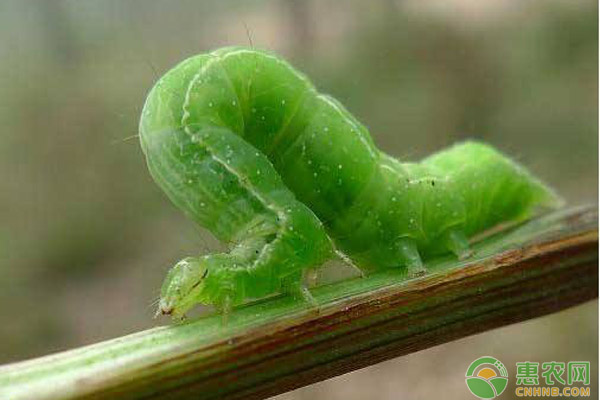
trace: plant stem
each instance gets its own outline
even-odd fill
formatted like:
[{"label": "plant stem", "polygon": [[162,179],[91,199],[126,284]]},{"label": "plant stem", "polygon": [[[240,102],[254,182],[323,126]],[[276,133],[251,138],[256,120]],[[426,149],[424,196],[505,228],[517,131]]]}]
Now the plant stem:
[{"label": "plant stem", "polygon": [[24,399],[258,399],[284,392],[389,359],[490,329],[554,312],[598,297],[598,245],[597,212],[589,207],[560,211],[498,233],[476,244],[474,257],[461,263],[450,257],[433,260],[427,264],[430,274],[407,281],[402,271],[390,270],[364,278],[357,278],[319,287],[311,291],[321,306],[318,311],[290,298],[278,297],[257,302],[237,309],[231,314],[228,325],[222,326],[220,315],[213,315],[183,324],[160,327],[74,350],[0,367],[0,399]]}]

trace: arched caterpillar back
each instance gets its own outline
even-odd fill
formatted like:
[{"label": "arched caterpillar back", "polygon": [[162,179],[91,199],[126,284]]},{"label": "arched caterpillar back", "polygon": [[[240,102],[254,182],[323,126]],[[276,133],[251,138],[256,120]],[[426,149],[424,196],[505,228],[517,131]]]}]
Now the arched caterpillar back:
[{"label": "arched caterpillar back", "polygon": [[466,142],[435,154],[418,163],[403,163],[377,149],[365,127],[334,99],[317,92],[308,79],[272,53],[231,46],[189,58],[163,76],[148,95],[140,123],[141,144],[152,176],[176,205],[195,221],[232,246],[230,252],[183,259],[169,272],[162,289],[159,312],[180,316],[197,303],[214,304],[226,313],[237,303],[283,291],[313,301],[303,282],[303,273],[333,257],[337,248],[366,273],[386,268],[407,267],[413,275],[425,272],[421,259],[449,252],[463,258],[469,255],[468,237],[502,222],[529,219],[539,207],[556,207],[560,201],[554,192],[517,164],[483,143]]}]

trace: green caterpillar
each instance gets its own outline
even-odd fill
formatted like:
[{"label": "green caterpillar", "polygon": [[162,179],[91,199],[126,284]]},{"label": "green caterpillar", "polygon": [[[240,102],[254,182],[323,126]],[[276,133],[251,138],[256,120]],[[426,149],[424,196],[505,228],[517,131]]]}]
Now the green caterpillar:
[{"label": "green caterpillar", "polygon": [[337,255],[345,257],[366,273],[388,268],[406,268],[415,276],[426,272],[421,259],[451,252],[462,258],[470,254],[468,238],[499,223],[530,218],[540,208],[558,207],[560,199],[552,190],[515,163],[484,143],[466,142],[432,155],[419,163],[403,163],[377,149],[368,132],[338,101],[317,91],[309,80],[276,55],[255,49],[228,47],[187,59],[165,74],[148,94],[140,123],[141,144],[153,179],[190,218],[230,245],[230,252],[185,258],[170,269],[162,288],[158,312],[180,317],[197,303],[213,304],[227,315],[237,303],[278,293],[287,293],[315,303],[303,282],[303,274]]}]

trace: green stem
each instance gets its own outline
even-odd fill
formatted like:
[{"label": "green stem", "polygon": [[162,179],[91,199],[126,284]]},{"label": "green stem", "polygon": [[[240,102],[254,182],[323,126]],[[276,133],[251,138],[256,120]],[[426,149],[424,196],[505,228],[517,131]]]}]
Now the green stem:
[{"label": "green stem", "polygon": [[403,272],[391,270],[365,278],[358,278],[316,288],[312,293],[320,305],[319,312],[305,302],[283,297],[262,301],[236,309],[230,316],[228,325],[222,326],[220,315],[213,315],[184,324],[160,327],[74,350],[0,367],[0,398],[5,399],[214,399],[218,398],[241,399],[264,398],[385,360],[504,325],[550,313],[598,297],[597,212],[589,208],[560,211],[499,233],[475,245],[475,254],[471,259],[459,262],[449,257],[426,263],[431,274],[407,281]]}]

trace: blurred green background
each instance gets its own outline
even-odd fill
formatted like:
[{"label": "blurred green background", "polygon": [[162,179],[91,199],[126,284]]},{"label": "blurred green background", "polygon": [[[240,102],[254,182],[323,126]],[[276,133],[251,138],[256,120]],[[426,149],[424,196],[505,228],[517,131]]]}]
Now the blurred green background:
[{"label": "blurred green background", "polygon": [[[187,56],[231,43],[276,50],[309,76],[320,89],[339,99],[368,127],[380,148],[404,160],[414,160],[464,138],[480,138],[511,154],[563,194],[571,204],[597,203],[598,181],[598,3],[593,0],[493,0],[261,1],[3,1],[0,7],[0,362],[14,361],[118,336],[166,322],[153,320],[151,307],[168,267],[183,256],[211,250],[219,245],[208,233],[192,225],[169,202],[149,177],[136,137],[138,118],[145,96],[158,76]],[[594,378],[598,370],[598,303],[594,302],[561,313],[482,334],[385,363],[281,396],[280,399],[357,399],[440,398],[467,398],[464,373],[469,363],[481,355],[494,355],[513,372],[515,361],[590,360]],[[593,381],[593,394],[597,397],[597,381]]]}]

